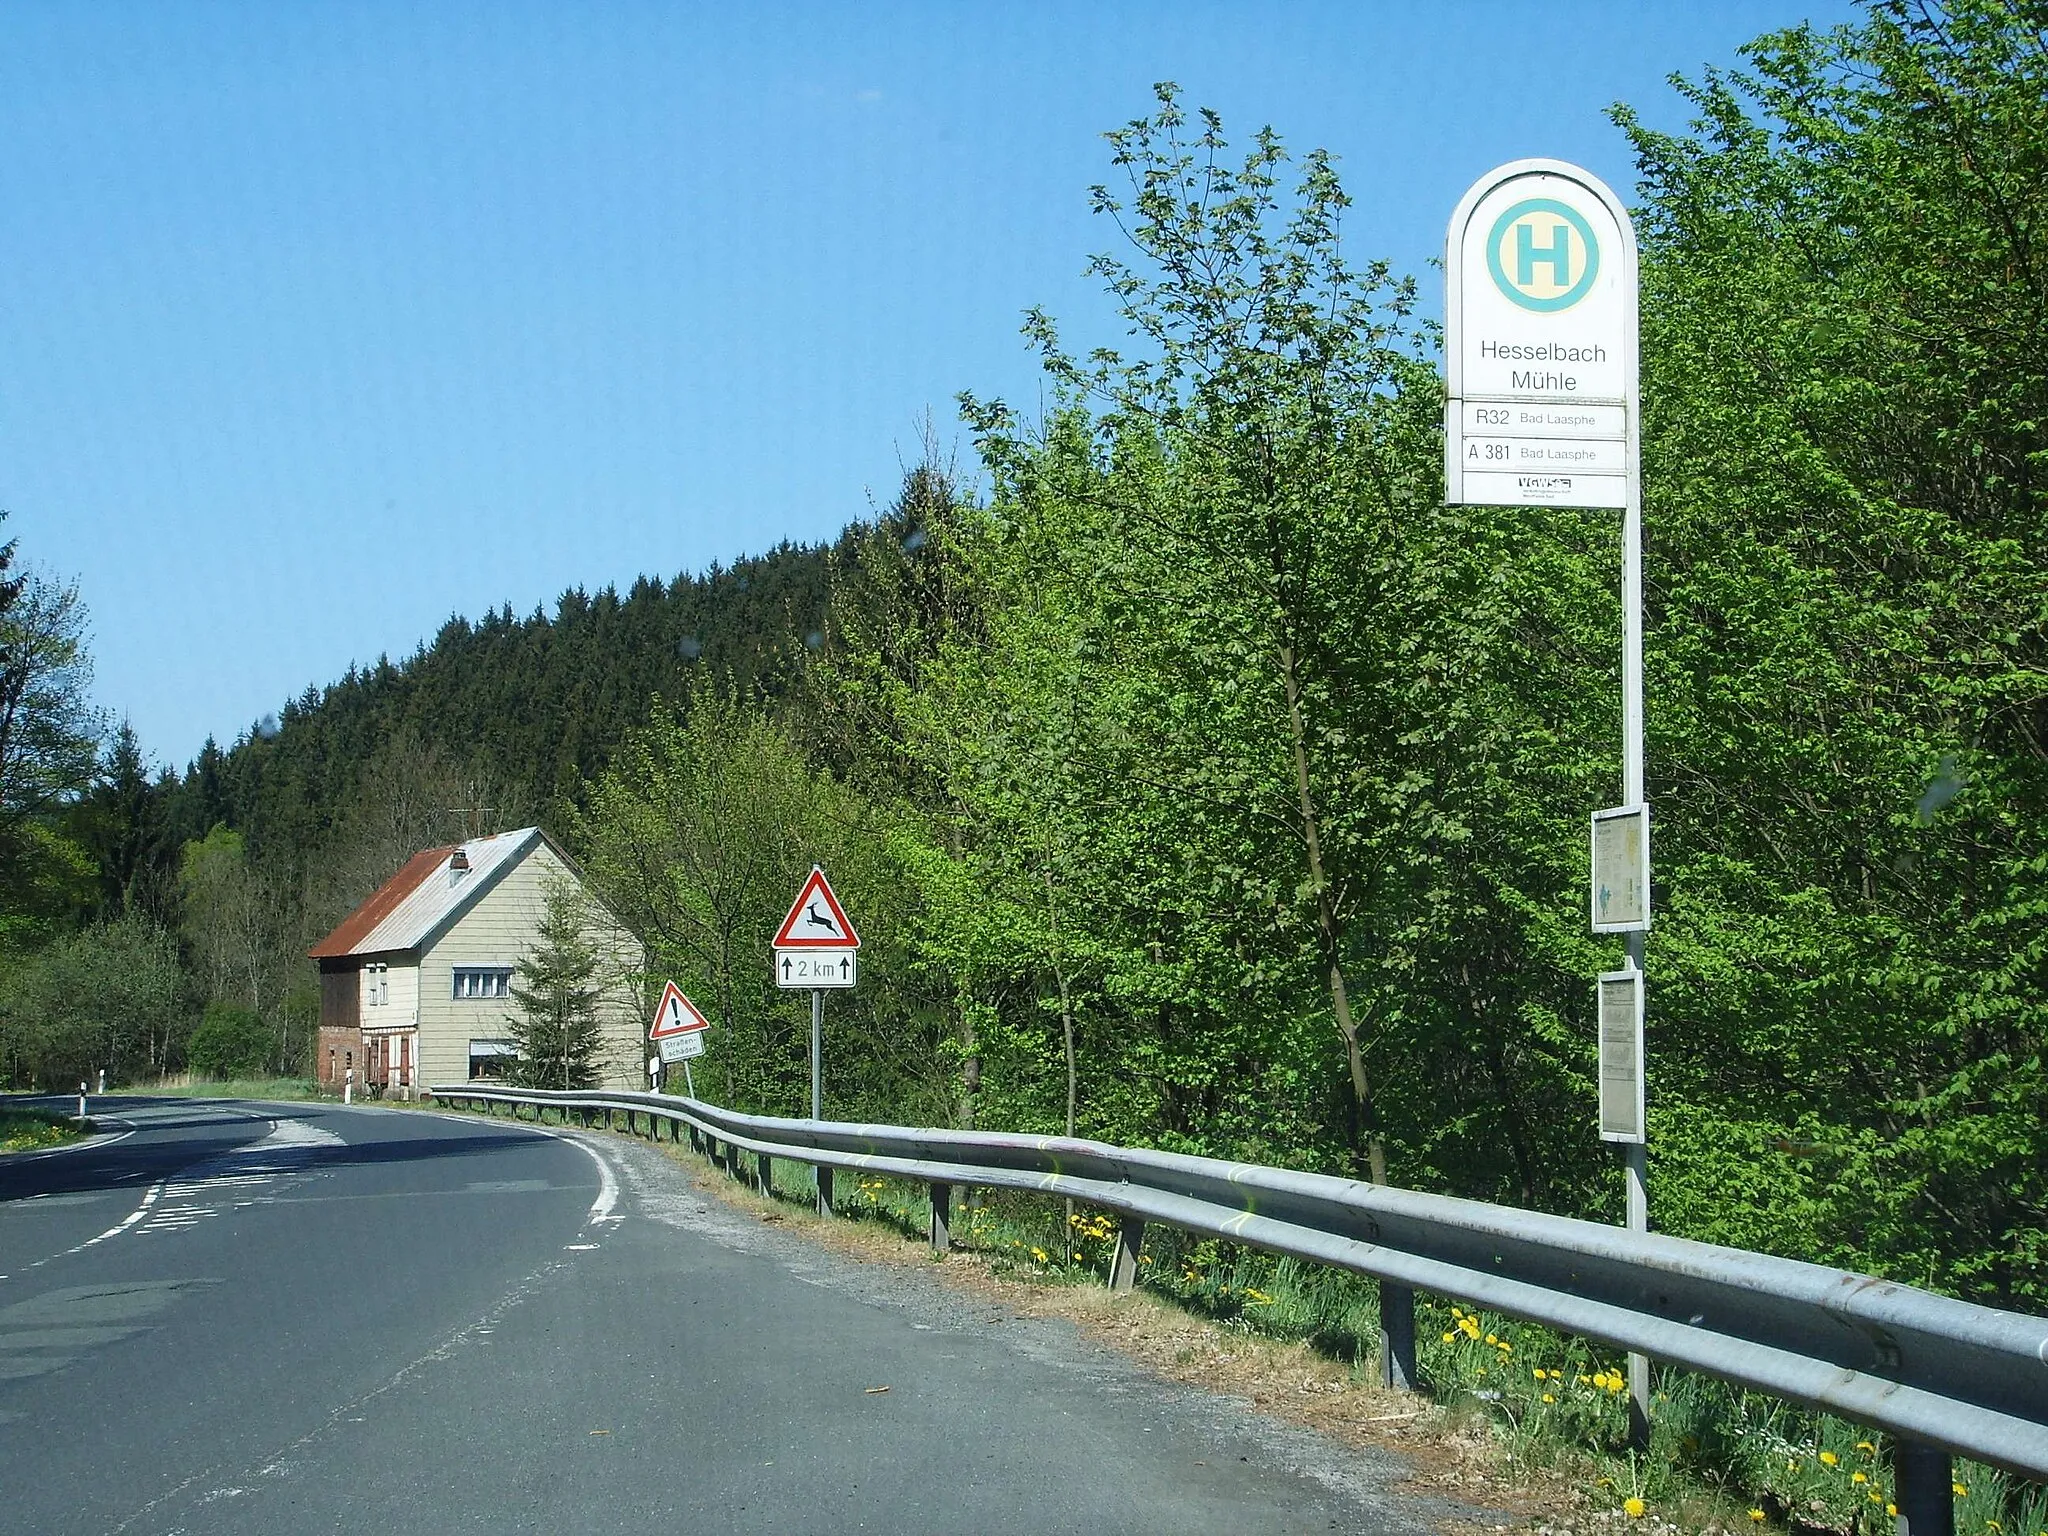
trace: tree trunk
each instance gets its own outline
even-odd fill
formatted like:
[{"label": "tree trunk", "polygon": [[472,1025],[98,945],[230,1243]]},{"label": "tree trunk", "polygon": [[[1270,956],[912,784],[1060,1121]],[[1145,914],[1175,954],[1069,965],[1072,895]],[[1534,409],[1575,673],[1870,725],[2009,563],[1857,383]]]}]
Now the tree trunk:
[{"label": "tree trunk", "polygon": [[1485,1063],[1500,1121],[1508,1141],[1517,1176],[1523,1207],[1537,1209],[1539,1192],[1535,1161],[1529,1142],[1521,1105],[1512,1092],[1503,1044],[1504,1030],[1488,1028],[1489,1009],[1482,1000],[1475,998],[1469,964],[1460,968],[1465,994],[1472,1006],[1475,1025],[1484,1041]]},{"label": "tree trunk", "polygon": [[1375,1185],[1387,1182],[1386,1158],[1357,1027],[1350,1005],[1341,956],[1342,928],[1334,906],[1324,866],[1319,823],[1310,778],[1296,657],[1291,643],[1280,646],[1280,659],[1288,708],[1291,746],[1311,884],[1316,896],[1318,934],[1336,1026],[1344,1043],[1358,1124],[1354,1139],[1354,1159],[1362,1137],[1368,1176]]}]

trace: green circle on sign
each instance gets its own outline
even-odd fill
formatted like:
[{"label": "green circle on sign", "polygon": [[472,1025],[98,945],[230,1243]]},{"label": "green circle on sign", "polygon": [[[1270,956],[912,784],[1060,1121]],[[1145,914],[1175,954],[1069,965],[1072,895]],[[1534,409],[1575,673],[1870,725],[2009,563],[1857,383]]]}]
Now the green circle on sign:
[{"label": "green circle on sign", "polygon": [[[1579,211],[1553,198],[1532,198],[1514,204],[1497,218],[1487,240],[1487,265],[1498,290],[1513,303],[1532,312],[1558,312],[1572,307],[1589,292],[1599,269],[1599,245],[1591,227]],[[1563,223],[1551,226],[1549,246],[1536,246],[1533,227],[1525,222],[1531,215],[1552,215]],[[1516,272],[1511,276],[1502,262],[1502,243],[1511,230],[1517,230]],[[1576,232],[1581,243],[1581,264],[1575,278],[1571,272],[1573,259],[1568,232]],[[1550,283],[1538,285],[1533,276],[1539,267],[1550,273]],[[1551,292],[1531,292],[1546,287]]]}]

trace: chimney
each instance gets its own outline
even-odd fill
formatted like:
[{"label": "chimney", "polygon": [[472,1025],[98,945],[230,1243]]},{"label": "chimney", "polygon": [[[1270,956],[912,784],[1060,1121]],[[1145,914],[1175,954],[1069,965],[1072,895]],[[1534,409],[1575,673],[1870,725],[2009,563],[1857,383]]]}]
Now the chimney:
[{"label": "chimney", "polygon": [[459,882],[468,871],[470,867],[465,848],[457,845],[450,856],[449,863],[449,874],[451,886]]}]

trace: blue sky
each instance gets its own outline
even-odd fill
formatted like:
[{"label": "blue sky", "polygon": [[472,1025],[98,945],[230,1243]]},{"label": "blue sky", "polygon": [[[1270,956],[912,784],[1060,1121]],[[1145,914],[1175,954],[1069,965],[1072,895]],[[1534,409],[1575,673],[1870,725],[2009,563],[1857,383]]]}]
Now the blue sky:
[{"label": "blue sky", "polygon": [[98,699],[172,766],[357,662],[407,654],[451,613],[552,605],[561,590],[692,570],[785,540],[820,541],[890,498],[928,410],[965,456],[951,401],[961,388],[1035,404],[1038,376],[1017,332],[1022,309],[1043,304],[1081,346],[1117,338],[1083,263],[1116,236],[1087,210],[1087,188],[1110,175],[1100,133],[1150,109],[1150,83],[1172,78],[1240,135],[1271,122],[1294,149],[1331,149],[1355,203],[1348,241],[1420,274],[1432,309],[1443,224],[1462,189],[1493,164],[1535,153],[1581,162],[1628,194],[1632,166],[1603,109],[1625,99],[1661,126],[1683,122],[1668,74],[1731,61],[1743,40],[1801,19],[1844,20],[1844,3],[1515,3],[863,5],[15,3],[0,22],[0,498],[28,561],[78,583],[92,612]]}]

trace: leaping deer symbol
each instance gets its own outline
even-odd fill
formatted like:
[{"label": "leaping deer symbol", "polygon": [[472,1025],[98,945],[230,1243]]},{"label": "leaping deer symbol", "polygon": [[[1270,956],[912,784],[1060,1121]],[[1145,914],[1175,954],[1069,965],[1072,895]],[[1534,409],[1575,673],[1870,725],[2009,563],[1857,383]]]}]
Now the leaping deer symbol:
[{"label": "leaping deer symbol", "polygon": [[805,922],[807,927],[820,927],[835,935],[839,932],[833,920],[819,911],[814,899],[808,906]]}]

